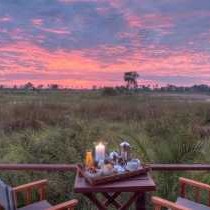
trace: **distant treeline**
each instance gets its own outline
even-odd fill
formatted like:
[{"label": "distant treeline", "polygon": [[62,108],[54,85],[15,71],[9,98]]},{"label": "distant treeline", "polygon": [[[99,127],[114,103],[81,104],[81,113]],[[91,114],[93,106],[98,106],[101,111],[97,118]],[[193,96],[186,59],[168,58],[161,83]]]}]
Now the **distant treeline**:
[{"label": "distant treeline", "polygon": [[[134,71],[128,71],[130,72],[125,72],[124,75],[123,79],[125,83],[125,85],[112,87],[98,87],[94,84],[91,89],[80,88],[79,90],[82,91],[92,90],[93,91],[100,91],[105,95],[114,95],[123,93],[144,92],[167,92],[188,93],[210,93],[210,86],[206,85],[207,84],[202,84],[190,86],[178,86],[171,84],[164,86],[152,85],[154,86],[148,85],[139,85],[138,82],[139,75],[138,72]],[[49,84],[45,86],[41,84],[40,84],[36,86],[32,83],[30,82],[25,83],[27,84],[21,85],[19,86],[15,85],[12,87],[5,87],[4,85],[0,85],[0,90],[28,90],[32,91],[53,90],[78,90],[78,88],[65,88],[61,86],[58,84]]]},{"label": "distant treeline", "polygon": [[[125,86],[107,87],[101,87],[93,86],[92,89],[80,89],[83,90],[101,91],[106,94],[111,95],[122,93],[131,92],[167,92],[188,93],[210,93],[210,86],[204,84],[189,86],[179,86],[168,84],[169,85],[158,87],[159,86],[143,85],[139,85],[134,87],[136,88],[129,88],[126,84]],[[23,90],[32,91],[53,90],[77,90],[79,89],[69,88],[64,88],[60,86],[57,84],[50,84],[46,86],[42,85],[38,85],[36,86],[29,82],[24,85],[19,86],[15,85],[12,87],[5,87],[7,86],[0,85],[0,90]]]},{"label": "distant treeline", "polygon": [[174,93],[209,93],[210,95],[210,86],[203,84],[199,85],[194,85],[189,87],[185,86],[165,85],[167,86],[157,87],[152,87],[149,85],[141,85],[134,89],[130,89],[124,86],[116,87],[104,87],[102,90],[105,95],[115,95],[120,93],[139,92],[155,92]]}]

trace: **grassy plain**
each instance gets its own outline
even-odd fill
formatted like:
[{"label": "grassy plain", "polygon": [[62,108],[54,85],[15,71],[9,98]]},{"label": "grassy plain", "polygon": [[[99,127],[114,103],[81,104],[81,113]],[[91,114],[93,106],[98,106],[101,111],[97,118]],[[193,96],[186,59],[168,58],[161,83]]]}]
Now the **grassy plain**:
[{"label": "grassy plain", "polygon": [[[101,139],[108,142],[110,150],[117,149],[122,139],[126,139],[132,144],[134,156],[137,156],[146,163],[209,163],[210,159],[210,141],[209,137],[210,131],[210,105],[208,101],[209,96],[187,95],[174,95],[166,94],[144,93],[128,95],[106,96],[97,91],[0,91],[0,161],[3,163],[74,163],[83,161],[85,151],[93,146],[93,142],[96,142]],[[27,172],[1,172],[1,178],[10,184],[15,185],[41,178],[48,178],[50,182],[49,195],[49,199],[56,203],[79,195],[73,195],[72,189],[74,178],[74,174],[70,173],[49,173]],[[154,175],[158,188],[157,194],[173,200],[175,198],[178,186],[177,181],[179,176],[183,176],[192,177],[210,183],[210,177],[208,173],[204,172],[183,173],[155,172]],[[92,209],[91,204],[82,198],[79,198],[81,202],[78,209]]]}]

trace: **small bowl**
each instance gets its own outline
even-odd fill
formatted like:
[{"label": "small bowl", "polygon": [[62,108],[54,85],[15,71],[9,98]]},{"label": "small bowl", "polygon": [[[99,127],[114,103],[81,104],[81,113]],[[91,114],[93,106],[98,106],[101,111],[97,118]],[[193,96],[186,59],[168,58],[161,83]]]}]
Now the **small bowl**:
[{"label": "small bowl", "polygon": [[112,165],[110,164],[105,164],[102,169],[102,174],[106,176],[109,175],[110,175],[114,173],[114,169]]},{"label": "small bowl", "polygon": [[129,161],[128,163],[127,161],[126,170],[130,171],[134,171],[138,169],[139,167],[139,163],[135,161]]}]

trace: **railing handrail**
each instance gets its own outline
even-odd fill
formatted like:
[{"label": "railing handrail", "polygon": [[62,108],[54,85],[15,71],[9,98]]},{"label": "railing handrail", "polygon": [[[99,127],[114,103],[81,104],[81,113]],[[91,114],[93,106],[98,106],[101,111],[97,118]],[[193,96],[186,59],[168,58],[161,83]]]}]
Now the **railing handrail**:
[{"label": "railing handrail", "polygon": [[194,163],[196,164],[149,164],[152,170],[155,171],[210,171],[210,164]]},{"label": "railing handrail", "polygon": [[77,165],[75,164],[0,164],[0,171],[2,170],[6,170],[10,171],[15,170],[15,171],[20,170],[20,171],[24,170],[29,171],[53,171],[51,172],[60,171],[76,171],[77,169]]},{"label": "railing handrail", "polygon": [[[47,171],[56,172],[61,171],[65,172],[70,171],[75,172],[77,169],[77,165],[75,164],[8,164],[4,163],[6,164],[0,164],[0,171]],[[199,163],[193,164],[157,164],[153,163],[155,164],[149,164],[149,165],[153,171],[210,171],[210,164],[197,164]]]}]

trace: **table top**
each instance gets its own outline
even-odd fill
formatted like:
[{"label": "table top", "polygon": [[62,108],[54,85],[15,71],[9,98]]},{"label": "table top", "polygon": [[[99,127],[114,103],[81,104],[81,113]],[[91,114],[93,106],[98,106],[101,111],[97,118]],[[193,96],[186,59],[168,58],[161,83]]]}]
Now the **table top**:
[{"label": "table top", "polygon": [[85,181],[84,177],[79,176],[79,174],[77,173],[75,181],[74,190],[74,192],[79,193],[83,193],[102,192],[143,192],[154,191],[156,190],[156,186],[152,178],[149,174],[145,175],[141,175],[136,177],[130,178],[126,180],[113,182],[113,183],[106,184],[93,186],[89,184]]}]

